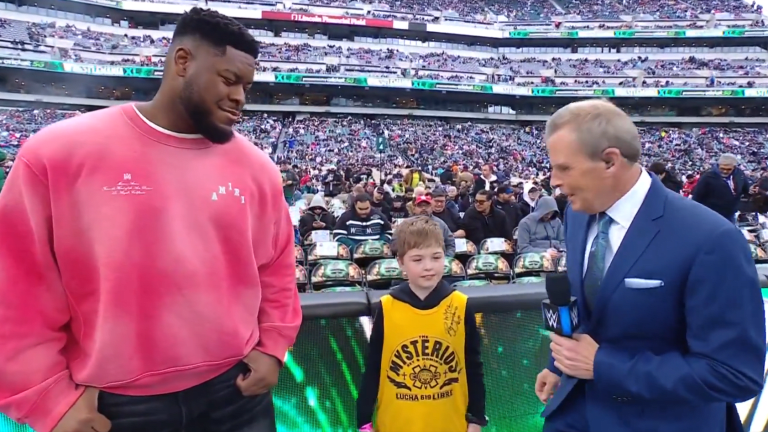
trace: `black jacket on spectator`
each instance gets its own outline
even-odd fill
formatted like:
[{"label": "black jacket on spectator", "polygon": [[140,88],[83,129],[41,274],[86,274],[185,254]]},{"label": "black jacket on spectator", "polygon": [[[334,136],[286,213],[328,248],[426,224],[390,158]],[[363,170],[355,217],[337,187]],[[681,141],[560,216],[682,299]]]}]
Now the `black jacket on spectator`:
[{"label": "black jacket on spectator", "polygon": [[506,215],[503,211],[491,206],[489,214],[486,216],[477,211],[473,206],[467,210],[462,220],[461,227],[465,232],[465,237],[479,247],[480,243],[487,238],[498,237],[506,238],[511,241],[513,240],[512,232]]},{"label": "black jacket on spectator", "polygon": [[383,200],[378,202],[374,200],[370,201],[371,207],[377,210],[383,214],[387,219],[387,220],[391,222],[391,205],[387,202],[386,198]]},{"label": "black jacket on spectator", "polygon": [[672,191],[679,194],[683,187],[683,183],[673,172],[667,171],[663,179],[661,179],[662,184],[667,188]]},{"label": "black jacket on spectator", "polygon": [[328,171],[323,177],[322,181],[324,188],[325,196],[330,197],[334,197],[341,194],[342,190],[343,178],[341,174],[335,171]]},{"label": "black jacket on spectator", "polygon": [[518,203],[510,202],[512,203],[504,203],[498,200],[494,200],[494,206],[498,209],[502,210],[506,214],[510,229],[511,230],[515,229],[518,225],[523,216]]},{"label": "black jacket on spectator", "polygon": [[441,212],[433,212],[433,215],[443,221],[448,227],[451,232],[454,233],[460,229],[461,223],[461,219],[458,214],[458,212],[453,211],[447,208],[446,208]]},{"label": "black jacket on spectator", "polygon": [[[302,241],[308,233],[317,230],[324,230],[333,231],[336,223],[334,216],[328,212],[323,196],[319,195],[315,195],[305,213],[301,217],[299,221],[299,230]],[[316,221],[322,222],[325,226],[321,228],[314,228],[312,223]],[[315,214],[314,209],[321,209],[320,214]]]},{"label": "black jacket on spectator", "polygon": [[718,168],[714,167],[701,175],[697,184],[692,193],[692,199],[713,210],[727,219],[731,220],[734,216],[737,210],[742,196],[749,196],[750,183],[741,169],[735,167],[732,177],[734,185],[735,194],[731,189],[728,183],[721,175]]},{"label": "black jacket on spectator", "polygon": [[[493,191],[499,186],[500,182],[496,175],[492,175],[491,180],[486,183],[486,179],[481,176],[477,176],[474,181],[473,195],[482,190],[489,190]],[[486,186],[487,183],[490,187],[488,189]]]},{"label": "black jacket on spectator", "polygon": [[397,219],[403,219],[409,216],[405,200],[402,196],[395,196],[393,200],[391,208],[389,209],[389,213],[390,221]]},{"label": "black jacket on spectator", "polygon": [[528,202],[523,199],[523,194],[520,194],[520,199],[518,202],[519,209],[521,213],[521,219],[526,216],[530,214],[532,210],[531,206]]},{"label": "black jacket on spectator", "polygon": [[446,169],[440,174],[439,179],[441,184],[444,185],[449,185],[453,184],[453,173],[450,168]]}]

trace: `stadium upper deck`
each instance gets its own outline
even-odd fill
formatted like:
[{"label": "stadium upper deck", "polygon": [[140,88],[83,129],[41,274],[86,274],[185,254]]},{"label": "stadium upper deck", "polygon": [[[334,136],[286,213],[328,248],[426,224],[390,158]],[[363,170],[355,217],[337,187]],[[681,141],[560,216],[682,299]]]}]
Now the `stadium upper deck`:
[{"label": "stadium upper deck", "polygon": [[[359,3],[324,5],[269,1],[244,3],[209,1],[200,3],[237,18],[250,27],[277,33],[298,31],[323,34],[333,39],[354,36],[378,39],[382,37],[481,45],[485,47],[563,45],[562,38],[604,42],[606,38],[618,37],[634,41],[689,37],[710,39],[727,35],[730,39],[748,36],[762,39],[766,38],[761,6],[737,0],[719,0],[712,9],[701,2],[646,0],[631,6],[627,0],[586,0],[578,3],[573,0],[514,0],[507,2],[472,0],[468,2],[449,0],[434,2],[410,0],[397,4],[413,6],[406,14],[386,10],[392,5],[377,3],[371,5]],[[174,21],[187,8],[198,3],[187,0],[157,2],[104,0],[16,0],[18,6],[39,7],[53,18],[68,18],[67,13],[91,16],[107,16],[147,28]],[[561,15],[546,15],[546,20],[529,20],[541,16],[527,10],[549,6]],[[593,15],[572,13],[582,10],[617,11],[601,19]],[[495,7],[503,7],[509,13],[519,11],[512,18],[493,12]],[[409,12],[428,7],[444,7],[426,14]],[[557,3],[566,2],[573,10]],[[689,39],[688,44],[702,42]]]},{"label": "stadium upper deck", "polygon": [[[402,45],[370,44],[359,38],[354,42],[334,41],[322,38],[309,39],[308,34],[293,34],[283,38],[261,31],[262,51],[259,59],[261,72],[283,72],[323,75],[379,77],[397,79],[402,77],[460,83],[506,83],[529,87],[557,86],[564,87],[741,87],[766,87],[768,83],[765,51],[757,47],[734,47],[704,49],[643,47],[634,49],[632,53],[615,52],[576,54],[565,49],[544,49],[540,52],[522,52],[509,49],[494,53],[469,49]],[[0,45],[0,64],[10,66],[21,65],[19,58],[31,61],[61,60],[92,65],[117,65],[161,67],[170,42],[171,31],[136,30],[119,28],[80,21],[59,20],[50,23],[47,16],[0,11],[0,16],[14,17],[0,21],[0,39],[10,41]],[[29,11],[41,11],[30,7]]]}]

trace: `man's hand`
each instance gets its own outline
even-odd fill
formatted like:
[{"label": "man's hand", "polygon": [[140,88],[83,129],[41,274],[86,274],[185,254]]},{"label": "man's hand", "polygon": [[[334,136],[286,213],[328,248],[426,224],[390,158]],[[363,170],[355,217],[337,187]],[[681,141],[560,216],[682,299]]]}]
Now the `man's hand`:
[{"label": "man's hand", "polygon": [[535,386],[535,393],[542,403],[547,403],[552,397],[559,386],[561,378],[550,370],[545,368],[544,370],[537,375]]},{"label": "man's hand", "polygon": [[320,221],[314,221],[313,223],[313,227],[316,228],[321,228],[325,227],[325,223],[324,223]]},{"label": "man's hand", "polygon": [[759,193],[759,189],[757,184],[755,184],[751,186],[749,190],[749,194],[754,195]]},{"label": "man's hand", "polygon": [[549,257],[553,259],[557,258],[560,254],[558,250],[554,249],[549,249],[545,252],[549,255]]},{"label": "man's hand", "polygon": [[478,425],[473,423],[470,423],[468,426],[467,432],[481,432],[481,426]]},{"label": "man's hand", "polygon": [[97,409],[98,388],[87,387],[85,391],[81,396],[65,414],[53,430],[53,432],[108,432],[111,428],[111,422],[104,416],[99,413]]},{"label": "man's hand", "polygon": [[236,381],[237,386],[245,396],[255,396],[265,393],[277,384],[280,368],[280,361],[273,357],[256,350],[252,350],[243,360],[250,368],[250,372],[239,376]]},{"label": "man's hand", "polygon": [[574,334],[573,339],[561,336],[554,333],[550,333],[551,342],[550,346],[556,367],[564,373],[570,376],[581,379],[594,379],[593,369],[594,361],[599,345],[589,336],[585,334]]}]

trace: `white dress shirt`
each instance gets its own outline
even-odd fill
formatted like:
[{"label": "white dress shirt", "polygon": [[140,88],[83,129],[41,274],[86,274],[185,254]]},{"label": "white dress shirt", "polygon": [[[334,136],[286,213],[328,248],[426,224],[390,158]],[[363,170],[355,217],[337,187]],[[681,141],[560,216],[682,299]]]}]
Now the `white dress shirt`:
[{"label": "white dress shirt", "polygon": [[[609,247],[606,253],[606,257],[605,269],[608,269],[630,226],[643,203],[646,196],[652,184],[652,180],[649,174],[643,170],[635,185],[621,198],[612,205],[606,212],[611,217],[612,221],[609,231]],[[591,246],[597,234],[597,221],[595,220],[591,225],[588,231],[583,270],[583,274],[586,273]]]}]

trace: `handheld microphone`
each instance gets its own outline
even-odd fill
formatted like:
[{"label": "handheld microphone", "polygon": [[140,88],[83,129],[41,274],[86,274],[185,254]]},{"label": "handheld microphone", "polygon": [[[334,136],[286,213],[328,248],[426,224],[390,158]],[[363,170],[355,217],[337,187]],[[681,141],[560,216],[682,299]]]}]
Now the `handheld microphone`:
[{"label": "handheld microphone", "polygon": [[546,274],[545,285],[548,299],[542,301],[542,310],[544,325],[545,329],[562,336],[571,337],[580,326],[576,298],[570,296],[570,285],[566,273]]}]

